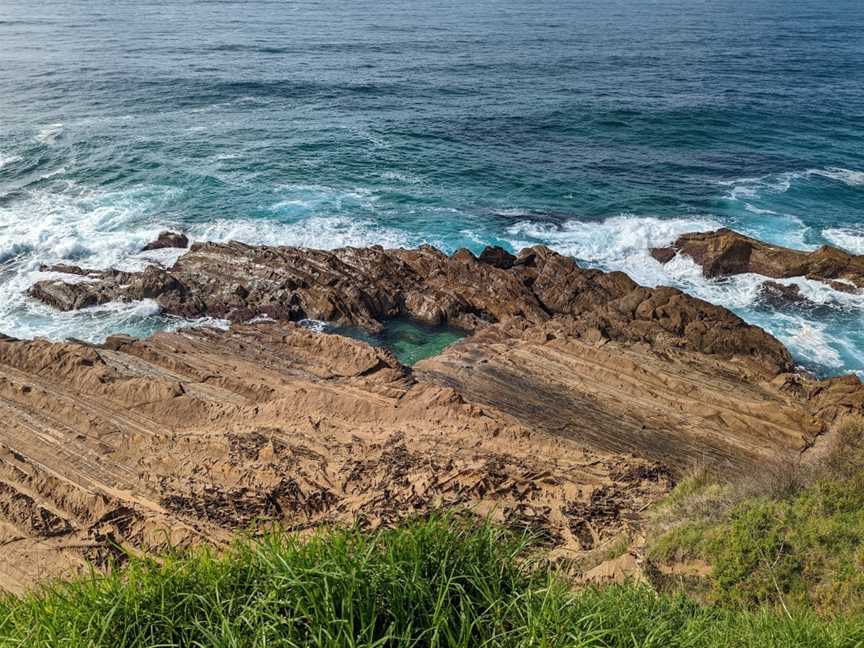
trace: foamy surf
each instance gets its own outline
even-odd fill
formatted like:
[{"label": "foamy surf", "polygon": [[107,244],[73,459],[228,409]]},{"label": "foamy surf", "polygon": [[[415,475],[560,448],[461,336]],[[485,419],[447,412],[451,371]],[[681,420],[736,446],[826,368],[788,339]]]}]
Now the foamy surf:
[{"label": "foamy surf", "polygon": [[727,198],[738,199],[757,196],[762,192],[777,193],[786,193],[796,181],[805,180],[816,177],[838,182],[850,187],[857,187],[864,186],[864,171],[854,170],[839,167],[831,166],[823,168],[813,168],[797,171],[791,171],[717,182],[722,186],[730,187]]},{"label": "foamy surf", "polygon": [[597,222],[574,220],[569,220],[560,225],[545,224],[526,221],[519,222],[507,228],[508,241],[516,249],[540,243],[584,262],[605,268],[625,271],[641,284],[649,286],[660,285],[668,276],[662,265],[649,255],[650,248],[669,245],[684,233],[713,230],[722,227],[722,222],[709,217],[665,219],[622,215]]},{"label": "foamy surf", "polygon": [[[95,269],[115,268],[134,271],[155,263],[168,267],[186,250],[169,248],[144,252],[140,251],[164,229],[183,229],[192,241],[237,241],[258,245],[287,245],[328,249],[379,244],[389,247],[411,247],[426,240],[393,228],[382,227],[371,220],[345,216],[301,216],[306,213],[369,199],[363,192],[336,192],[323,187],[309,185],[280,188],[276,191],[295,200],[306,199],[306,205],[297,208],[301,218],[289,223],[277,219],[225,218],[187,225],[153,216],[169,211],[182,192],[177,189],[152,186],[120,191],[96,190],[66,182],[64,190],[46,189],[31,193],[26,199],[0,207],[0,284],[0,332],[17,337],[76,338],[97,342],[114,333],[146,334],[189,324],[182,320],[161,316],[155,302],[117,303],[70,313],[59,313],[27,297],[26,290],[39,279],[56,278],[71,281],[89,281],[86,277],[39,272],[41,264],[67,263]],[[191,325],[219,325],[213,322],[194,321]],[[284,212],[285,204],[276,203],[275,210]]]},{"label": "foamy surf", "polygon": [[832,244],[853,254],[860,255],[864,255],[864,228],[829,228],[822,231],[822,236]]},{"label": "foamy surf", "polygon": [[224,242],[234,240],[255,245],[282,245],[328,249],[352,246],[358,247],[378,244],[388,248],[407,247],[416,244],[417,238],[404,231],[383,227],[371,221],[347,217],[334,216],[330,217],[312,216],[293,223],[247,219],[220,219],[209,223],[193,225],[186,230],[192,240]]},{"label": "foamy surf", "polygon": [[796,350],[799,357],[813,364],[830,369],[839,369],[844,366],[844,362],[839,351],[836,347],[837,343],[826,324],[810,321],[780,313],[776,317],[777,322],[769,327],[770,331],[787,346]]},{"label": "foamy surf", "polygon": [[[652,217],[620,216],[598,222],[571,220],[559,225],[544,224],[522,221],[508,228],[508,241],[513,248],[542,243],[561,253],[570,255],[585,264],[608,270],[624,271],[640,284],[648,286],[669,285],[712,303],[727,307],[753,323],[762,326],[784,342],[801,362],[824,373],[843,368],[860,368],[860,354],[855,351],[854,331],[845,329],[850,320],[864,316],[864,296],[836,291],[826,284],[801,277],[771,280],[786,285],[797,285],[804,301],[795,315],[777,311],[776,307],[765,305],[762,288],[767,278],[757,274],[744,274],[721,278],[705,278],[701,267],[688,257],[679,255],[666,264],[659,263],[649,253],[650,248],[668,245],[683,233],[714,230],[723,224],[712,217],[661,219]],[[830,321],[820,321],[827,316]]]},{"label": "foamy surf", "polygon": [[2,171],[5,167],[10,166],[22,160],[20,156],[12,154],[6,154],[0,153],[0,171]]},{"label": "foamy surf", "polygon": [[37,131],[35,138],[37,142],[47,145],[53,145],[61,134],[63,133],[64,127],[64,123],[54,123],[40,127]]}]

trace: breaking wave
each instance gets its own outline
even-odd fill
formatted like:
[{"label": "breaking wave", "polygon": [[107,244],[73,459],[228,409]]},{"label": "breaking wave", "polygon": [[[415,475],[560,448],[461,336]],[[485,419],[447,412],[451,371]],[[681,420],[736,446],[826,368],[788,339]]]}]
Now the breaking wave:
[{"label": "breaking wave", "polygon": [[822,236],[831,243],[853,254],[864,255],[864,229],[842,228],[829,228],[822,231]]}]

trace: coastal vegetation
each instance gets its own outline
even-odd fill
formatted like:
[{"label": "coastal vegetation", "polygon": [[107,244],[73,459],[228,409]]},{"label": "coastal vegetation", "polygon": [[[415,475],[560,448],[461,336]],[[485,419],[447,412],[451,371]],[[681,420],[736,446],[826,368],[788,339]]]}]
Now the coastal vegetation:
[{"label": "coastal vegetation", "polygon": [[799,466],[771,473],[762,478],[735,484],[717,482],[700,470],[685,478],[653,512],[654,536],[650,553],[653,560],[664,563],[703,561],[711,567],[705,578],[673,578],[665,584],[672,589],[684,589],[713,603],[736,606],[769,605],[780,609],[809,608],[824,616],[864,614],[864,418],[850,417],[837,426],[830,449],[821,463],[806,468]]},{"label": "coastal vegetation", "polygon": [[[108,575],[55,583],[20,598],[7,598],[0,603],[0,645],[38,647],[117,647],[194,646],[198,647],[309,646],[502,647],[509,646],[638,647],[642,648],[756,646],[834,648],[864,645],[864,622],[859,617],[829,618],[801,608],[772,606],[760,587],[727,568],[720,569],[717,582],[730,593],[711,607],[677,592],[657,592],[646,584],[629,583],[579,589],[537,556],[528,535],[515,535],[498,526],[454,514],[413,520],[394,528],[371,532],[341,528],[320,531],[304,539],[280,531],[239,541],[221,555],[204,548],[169,553],[158,558],[133,557]],[[736,534],[719,564],[734,563],[732,552],[745,559],[762,547],[775,548],[774,533],[757,545],[745,546],[744,529],[748,524],[765,525],[761,507],[755,513],[739,514],[732,524]],[[747,609],[738,604],[756,599],[767,604]],[[785,564],[776,574],[794,583]]]}]

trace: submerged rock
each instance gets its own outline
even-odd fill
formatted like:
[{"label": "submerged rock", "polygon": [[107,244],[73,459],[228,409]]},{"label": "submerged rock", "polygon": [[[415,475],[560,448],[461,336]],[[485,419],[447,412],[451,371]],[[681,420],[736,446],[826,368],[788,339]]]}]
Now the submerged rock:
[{"label": "submerged rock", "polygon": [[187,248],[189,245],[189,239],[185,234],[171,231],[164,231],[159,234],[157,238],[144,246],[141,251],[148,251],[167,248]]},{"label": "submerged rock", "polygon": [[814,303],[801,294],[800,286],[796,284],[785,285],[777,282],[767,281],[760,286],[759,291],[760,299],[771,305],[779,308],[790,305],[801,306],[809,306],[816,307]]}]

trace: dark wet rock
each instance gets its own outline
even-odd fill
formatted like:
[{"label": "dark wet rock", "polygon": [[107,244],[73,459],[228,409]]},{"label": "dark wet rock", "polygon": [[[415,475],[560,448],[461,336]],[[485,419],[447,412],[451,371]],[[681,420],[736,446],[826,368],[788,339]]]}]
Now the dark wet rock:
[{"label": "dark wet rock", "polygon": [[157,238],[143,247],[141,251],[148,251],[167,248],[187,248],[189,245],[189,239],[185,234],[171,231],[164,231],[159,234]]},{"label": "dark wet rock", "polygon": [[835,290],[846,293],[851,294],[859,294],[859,289],[854,284],[843,281],[835,280],[828,283]]},{"label": "dark wet rock", "polygon": [[516,257],[499,246],[486,246],[477,259],[483,263],[502,269],[509,269],[513,267]]},{"label": "dark wet rock", "polygon": [[60,263],[58,264],[53,264],[49,265],[43,264],[39,266],[39,272],[52,272],[77,275],[82,276],[86,276],[95,271],[73,265]]},{"label": "dark wet rock", "polygon": [[155,299],[166,313],[187,317],[212,316],[240,322],[264,315],[279,320],[316,319],[379,331],[385,320],[403,315],[430,324],[450,324],[470,331],[517,318],[536,325],[557,317],[571,317],[583,334],[613,340],[648,343],[660,349],[675,348],[724,356],[743,356],[779,370],[793,366],[787,351],[776,339],[725,310],[671,288],[644,289],[623,273],[582,268],[571,259],[542,246],[522,250],[509,269],[478,261],[467,249],[448,256],[428,245],[415,250],[386,250],[378,246],[327,251],[288,247],[256,246],[235,243],[196,243],[168,270],[152,265],[142,272],[103,271],[93,281],[71,285],[55,280],[36,283],[29,294],[64,311],[116,300]]},{"label": "dark wet rock", "polygon": [[658,248],[653,248],[649,251],[652,257],[662,264],[666,264],[676,256],[677,252],[675,248],[671,247],[662,247]]},{"label": "dark wet rock", "polygon": [[760,299],[769,304],[778,308],[790,305],[802,306],[809,305],[814,306],[816,305],[801,294],[800,286],[796,284],[785,285],[777,282],[767,281],[760,286],[759,293]]}]

